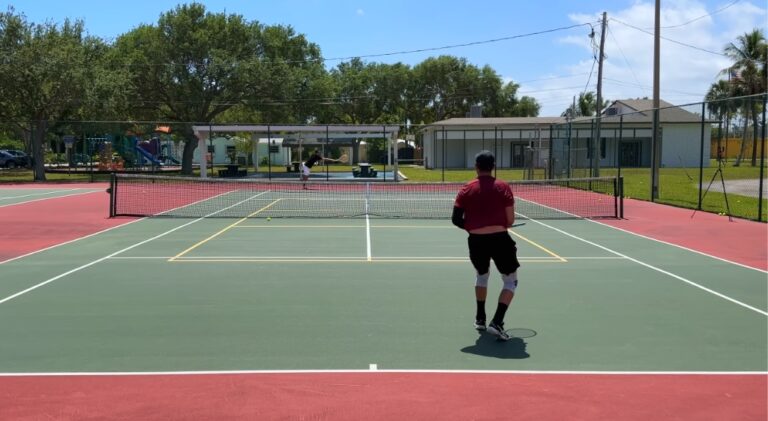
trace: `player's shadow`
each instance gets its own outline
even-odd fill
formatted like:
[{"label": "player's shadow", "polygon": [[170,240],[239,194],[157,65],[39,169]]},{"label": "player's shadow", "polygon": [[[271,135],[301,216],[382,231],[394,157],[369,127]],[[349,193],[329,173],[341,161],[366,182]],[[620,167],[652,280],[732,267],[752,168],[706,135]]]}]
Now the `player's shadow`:
[{"label": "player's shadow", "polygon": [[489,357],[504,359],[522,359],[531,357],[527,351],[527,344],[523,339],[514,337],[507,341],[499,341],[490,334],[480,334],[474,345],[465,347],[460,350],[462,352]]}]

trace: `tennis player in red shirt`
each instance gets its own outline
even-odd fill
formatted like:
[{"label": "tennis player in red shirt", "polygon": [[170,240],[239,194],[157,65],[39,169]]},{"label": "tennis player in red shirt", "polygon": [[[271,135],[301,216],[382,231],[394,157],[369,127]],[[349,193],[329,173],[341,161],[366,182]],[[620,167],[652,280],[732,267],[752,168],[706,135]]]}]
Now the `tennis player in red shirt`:
[{"label": "tennis player in red shirt", "polygon": [[[513,224],[515,219],[514,206],[514,198],[509,184],[493,177],[492,172],[495,167],[495,158],[490,151],[481,151],[476,155],[475,162],[477,178],[467,183],[458,194],[455,201],[452,218],[452,224],[469,232],[468,242],[469,256],[476,271],[475,293],[477,305],[474,327],[479,331],[487,331],[501,340],[510,340],[504,329],[504,319],[506,311],[514,296],[517,285],[517,270],[520,266],[517,256],[516,244],[507,231]],[[486,320],[485,305],[491,259],[502,276],[503,285],[495,314],[486,329]]]}]

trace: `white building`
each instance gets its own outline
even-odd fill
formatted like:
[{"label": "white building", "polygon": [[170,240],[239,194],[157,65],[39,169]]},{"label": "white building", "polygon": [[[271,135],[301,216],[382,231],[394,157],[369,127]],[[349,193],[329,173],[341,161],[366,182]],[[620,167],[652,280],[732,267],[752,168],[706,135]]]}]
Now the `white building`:
[{"label": "white building", "polygon": [[[570,162],[590,162],[594,145],[593,139],[596,128],[595,118],[579,118],[569,121],[564,117],[508,117],[504,118],[454,118],[433,123],[423,130],[424,161],[426,168],[473,168],[475,154],[484,148],[495,153],[498,168],[524,168],[528,166],[548,168],[556,174]],[[651,163],[652,110],[652,100],[621,100],[614,102],[605,109],[600,120],[599,163],[601,167],[649,167]],[[661,101],[660,117],[661,137],[661,167],[688,167],[709,166],[711,122],[703,119],[700,110],[696,113]]]}]

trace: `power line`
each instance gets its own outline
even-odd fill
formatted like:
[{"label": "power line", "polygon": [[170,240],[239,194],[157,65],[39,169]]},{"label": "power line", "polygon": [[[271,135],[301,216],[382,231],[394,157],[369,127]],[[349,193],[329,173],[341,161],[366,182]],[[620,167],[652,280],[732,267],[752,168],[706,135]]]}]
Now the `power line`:
[{"label": "power line", "polygon": [[356,58],[369,58],[391,56],[442,50],[479,45],[499,42],[545,34],[560,31],[567,30],[583,26],[591,26],[593,22],[587,22],[569,26],[550,29],[528,33],[480,41],[449,45],[438,47],[434,47],[412,50],[406,50],[386,53],[362,55],[354,56],[319,59],[316,61],[329,61],[350,60]]},{"label": "power line", "polygon": [[[492,39],[455,44],[411,50],[405,50],[381,53],[327,58],[310,58],[299,60],[279,60],[278,63],[289,64],[316,63],[334,61],[343,61],[357,59],[385,57],[451,49],[481,45],[495,43],[524,38],[586,26],[592,27],[592,22],[586,22],[568,26],[553,28],[522,34],[508,36]],[[162,62],[154,63],[132,63],[128,65],[132,67],[171,66],[189,66],[189,62],[180,63]],[[224,64],[230,67],[239,64],[236,60]],[[265,61],[260,62],[262,63],[277,64]]]},{"label": "power line", "polygon": [[[625,82],[620,80],[609,78],[603,78],[608,81],[614,84],[619,85],[627,86],[636,87],[643,89],[643,92],[646,93],[646,89],[651,88],[638,82],[637,83]],[[665,92],[669,92],[687,95],[690,96],[701,96],[701,93],[693,93],[682,91],[671,89],[665,89]]]},{"label": "power line", "polygon": [[586,72],[582,73],[579,73],[568,75],[555,76],[551,77],[535,79],[528,80],[515,82],[515,83],[520,84],[533,82],[546,81],[551,80],[562,79],[578,77],[589,74]]},{"label": "power line", "polygon": [[594,58],[587,82],[582,93],[586,93],[591,81],[591,77],[593,73],[595,65],[598,59]]},{"label": "power line", "polygon": [[[688,44],[665,37],[660,36],[660,38],[673,43],[690,48],[708,53],[715,55],[722,56],[726,56],[725,54],[709,50],[699,47]],[[631,28],[650,35],[654,37],[654,33],[648,31],[644,29],[638,27],[619,20],[614,18],[609,19],[613,21]]]},{"label": "power line", "polygon": [[[703,15],[681,24],[669,26],[661,27],[661,29],[668,29],[681,27],[710,16],[712,16],[723,11],[740,2],[742,0],[736,0],[727,5],[710,13]],[[646,28],[649,29],[654,29],[652,28]]]},{"label": "power line", "polygon": [[[619,44],[617,39],[613,33],[609,25],[608,27],[608,31],[611,36],[614,40],[616,44],[616,45],[624,59],[624,60],[638,85],[640,85],[639,79],[638,79],[627,58]],[[643,87],[644,93],[646,93],[647,95],[647,93]]]}]

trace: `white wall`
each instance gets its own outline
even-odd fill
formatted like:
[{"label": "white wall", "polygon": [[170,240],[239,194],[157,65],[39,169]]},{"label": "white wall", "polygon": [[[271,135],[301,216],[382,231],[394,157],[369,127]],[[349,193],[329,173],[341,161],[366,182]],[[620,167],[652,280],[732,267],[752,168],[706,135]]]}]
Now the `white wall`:
[{"label": "white wall", "polygon": [[664,167],[699,167],[703,157],[704,167],[709,167],[709,160],[711,136],[711,129],[710,125],[705,125],[704,136],[704,146],[702,152],[701,141],[701,124],[671,124],[662,126],[662,160],[661,165]]}]

